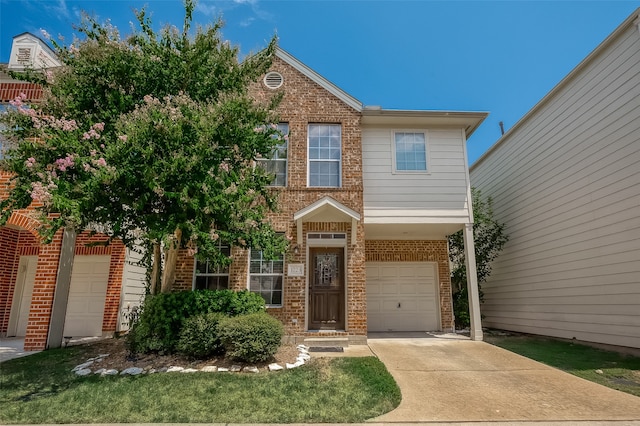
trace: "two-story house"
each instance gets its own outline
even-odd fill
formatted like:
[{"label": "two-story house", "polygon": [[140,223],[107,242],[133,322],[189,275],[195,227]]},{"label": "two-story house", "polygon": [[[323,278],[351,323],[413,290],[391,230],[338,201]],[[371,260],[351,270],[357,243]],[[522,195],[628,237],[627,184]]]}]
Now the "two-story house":
[{"label": "two-story house", "polygon": [[[275,175],[272,190],[279,192],[279,210],[268,217],[276,229],[292,239],[290,251],[277,260],[266,260],[260,251],[220,245],[234,259],[228,268],[218,268],[190,257],[185,249],[180,254],[174,289],[248,289],[263,296],[270,312],[284,323],[287,335],[294,339],[333,335],[357,344],[366,342],[367,332],[452,330],[454,326],[447,241],[446,236],[463,228],[467,242],[472,313],[472,339],[482,339],[475,272],[472,230],[473,219],[465,142],[488,114],[477,112],[387,110],[364,105],[283,50],[278,49],[271,69],[250,91],[258,101],[280,90],[285,94],[279,108],[280,128],[289,135],[271,159],[261,161]],[[49,335],[56,332],[51,319],[55,293],[60,286],[61,255],[64,251],[62,237],[46,247],[36,243],[34,231],[36,224],[18,214],[0,232],[0,238],[7,234],[16,241],[10,246],[2,244],[12,262],[0,261],[1,333],[11,332],[18,320],[27,337],[25,347],[33,349],[43,348]],[[102,318],[102,327],[93,334],[115,330],[118,304],[123,309],[128,281],[139,282],[140,273],[113,251],[102,262],[108,262],[107,276],[100,279],[102,303],[94,299],[94,316]],[[21,266],[28,254],[33,256],[35,275]],[[31,239],[32,251],[23,253],[21,237]],[[90,249],[75,243],[74,269],[82,250]],[[32,293],[24,292],[21,288],[33,288]],[[110,250],[124,251],[114,246]]]},{"label": "two-story house", "polygon": [[[474,263],[471,226],[473,222],[465,142],[488,114],[475,112],[385,110],[379,107],[366,107],[282,49],[278,49],[272,68],[251,90],[256,99],[262,99],[282,89],[284,97],[279,107],[281,129],[288,133],[288,140],[265,165],[276,174],[272,189],[279,192],[279,211],[269,216],[275,228],[292,239],[291,250],[277,261],[264,260],[259,250],[246,251],[226,246],[234,261],[227,269],[215,269],[182,253],[175,287],[181,289],[221,288],[248,289],[264,296],[271,314],[283,321],[288,335],[298,337],[341,336],[354,343],[366,341],[367,332],[452,330],[454,326],[447,235],[465,228]],[[477,291],[473,292],[476,303],[473,338],[482,339],[477,302]],[[478,288],[473,273],[471,287]]]}]

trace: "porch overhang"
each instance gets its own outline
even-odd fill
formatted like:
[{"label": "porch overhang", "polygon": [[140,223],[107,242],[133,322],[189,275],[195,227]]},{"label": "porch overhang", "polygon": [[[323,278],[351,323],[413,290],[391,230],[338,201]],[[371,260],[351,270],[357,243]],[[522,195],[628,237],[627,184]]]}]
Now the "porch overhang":
[{"label": "porch overhang", "polygon": [[357,223],[362,219],[359,213],[328,196],[326,196],[293,214],[296,223],[297,233],[297,244],[303,244],[303,237],[302,226],[304,222],[351,222],[351,238],[352,244],[356,241],[357,231]]}]

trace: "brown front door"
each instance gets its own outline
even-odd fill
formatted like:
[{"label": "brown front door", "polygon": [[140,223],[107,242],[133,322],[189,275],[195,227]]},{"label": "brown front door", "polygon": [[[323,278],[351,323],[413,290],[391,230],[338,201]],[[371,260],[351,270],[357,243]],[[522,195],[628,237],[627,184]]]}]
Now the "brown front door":
[{"label": "brown front door", "polygon": [[344,330],[345,326],[344,259],[344,248],[319,248],[315,247],[310,249],[309,286],[309,330]]}]

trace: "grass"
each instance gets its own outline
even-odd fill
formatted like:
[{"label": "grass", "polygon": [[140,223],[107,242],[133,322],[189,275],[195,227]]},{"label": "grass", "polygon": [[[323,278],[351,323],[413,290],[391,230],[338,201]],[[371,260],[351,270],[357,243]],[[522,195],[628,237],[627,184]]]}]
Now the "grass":
[{"label": "grass", "polygon": [[508,336],[487,336],[485,340],[490,343],[500,347],[567,372],[587,380],[640,397],[640,357],[632,356],[604,350],[573,342],[526,335],[510,335]]},{"label": "grass", "polygon": [[82,349],[74,348],[46,351],[0,364],[0,424],[47,423],[138,423],[161,422],[184,423],[251,423],[360,422],[392,410],[401,402],[400,390],[382,363],[375,357],[320,359],[296,369],[272,373],[163,373],[140,376],[78,376],[69,371],[76,365]]}]

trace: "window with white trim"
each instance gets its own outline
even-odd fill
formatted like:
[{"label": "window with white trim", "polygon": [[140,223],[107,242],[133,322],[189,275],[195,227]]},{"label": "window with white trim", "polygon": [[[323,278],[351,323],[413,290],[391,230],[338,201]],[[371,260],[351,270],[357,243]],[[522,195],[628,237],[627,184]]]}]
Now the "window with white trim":
[{"label": "window with white trim", "polygon": [[308,127],[308,187],[341,187],[341,125],[337,124],[310,124]]},{"label": "window with white trim", "polygon": [[[229,266],[217,266],[207,261],[200,261],[196,259],[193,282],[193,286],[194,290],[201,290],[205,289],[210,290],[214,290],[229,289]],[[230,246],[219,243],[219,249],[224,255],[228,257],[230,256]]]},{"label": "window with white trim", "polygon": [[394,148],[395,160],[395,171],[400,172],[427,172],[427,166],[426,134],[422,132],[395,132]]},{"label": "window with white trim", "polygon": [[287,180],[287,161],[288,139],[289,127],[288,123],[279,123],[277,126],[279,131],[283,136],[273,150],[269,158],[258,159],[258,163],[262,165],[268,173],[274,175],[274,178],[270,186],[286,186]]},{"label": "window with white trim", "polygon": [[282,306],[284,274],[284,257],[280,256],[274,260],[265,259],[261,250],[257,249],[251,249],[249,263],[249,290],[262,296],[267,306]]}]

